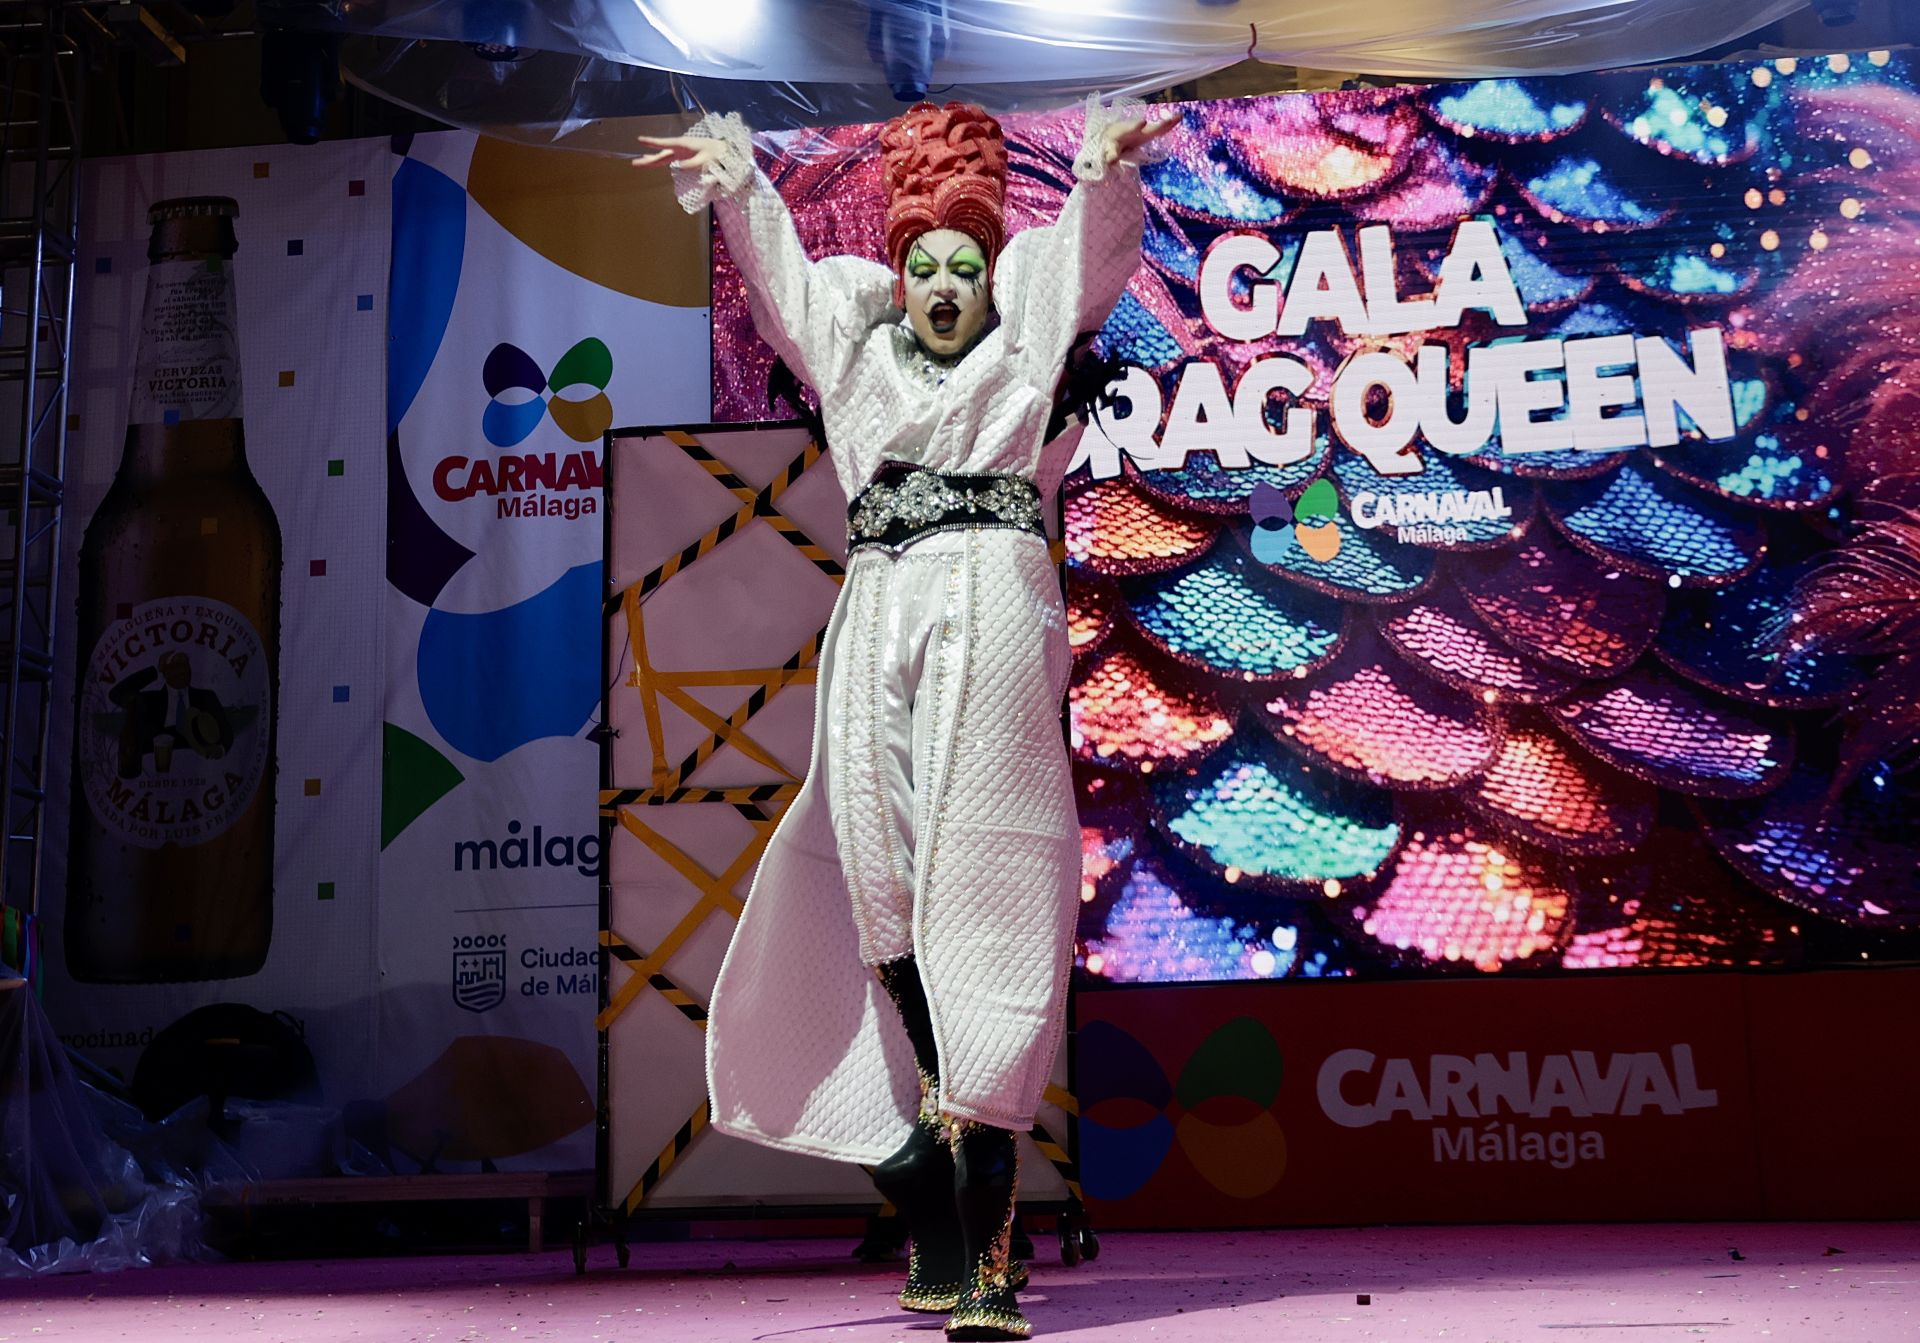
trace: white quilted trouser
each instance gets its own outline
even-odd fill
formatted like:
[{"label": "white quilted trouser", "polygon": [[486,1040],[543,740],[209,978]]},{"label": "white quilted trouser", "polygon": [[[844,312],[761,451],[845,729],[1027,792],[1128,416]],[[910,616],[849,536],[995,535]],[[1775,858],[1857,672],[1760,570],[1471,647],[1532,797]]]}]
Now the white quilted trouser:
[{"label": "white quilted trouser", "polygon": [[909,1136],[921,1101],[913,1048],[870,963],[913,949],[929,999],[939,1057],[940,1109],[958,1118],[1021,1131],[1030,1127],[1059,1051],[1080,875],[1080,845],[1068,755],[1058,713],[1072,662],[1056,573],[1040,538],[1005,529],[931,535],[897,557],[872,549],[853,554],[822,652],[812,766],[769,842],[709,1003],[708,1066],[715,1129],[772,1147],[870,1164],[886,1159]]},{"label": "white quilted trouser", "polygon": [[936,534],[896,555],[877,548],[858,552],[849,568],[848,608],[827,708],[825,762],[830,806],[865,965],[876,965],[912,954],[916,837],[927,833],[924,812],[935,746],[941,739],[941,712],[956,655],[953,605],[960,575],[960,537]]}]

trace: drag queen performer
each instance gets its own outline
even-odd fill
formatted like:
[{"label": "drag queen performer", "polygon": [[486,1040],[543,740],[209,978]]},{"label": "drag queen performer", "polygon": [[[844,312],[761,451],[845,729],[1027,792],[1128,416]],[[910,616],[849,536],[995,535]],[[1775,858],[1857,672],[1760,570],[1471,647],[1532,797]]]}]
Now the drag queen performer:
[{"label": "drag queen performer", "polygon": [[902,1306],[951,1314],[945,1329],[955,1340],[1029,1337],[1015,1294],[1024,1277],[1008,1256],[1018,1133],[1030,1128],[1060,1044],[1080,871],[1077,818],[1059,716],[1070,660],[1063,605],[1041,525],[1070,447],[1042,444],[1070,345],[1103,324],[1139,261],[1143,211],[1135,159],[1175,122],[1152,123],[1090,101],[1075,187],[1055,224],[1004,238],[1005,149],[999,124],[977,106],[918,104],[881,133],[889,267],[847,255],[809,261],[783,201],[757,168],[740,118],[709,115],[684,138],[650,139],[635,166],[671,163],[683,208],[712,206],[746,285],[756,329],[819,398],[835,471],[849,499],[850,560],[820,656],[812,767],[764,854],[709,1005],[708,1068],[714,1128],[771,1147],[874,1165],[875,1184],[906,1216],[914,1245]]}]

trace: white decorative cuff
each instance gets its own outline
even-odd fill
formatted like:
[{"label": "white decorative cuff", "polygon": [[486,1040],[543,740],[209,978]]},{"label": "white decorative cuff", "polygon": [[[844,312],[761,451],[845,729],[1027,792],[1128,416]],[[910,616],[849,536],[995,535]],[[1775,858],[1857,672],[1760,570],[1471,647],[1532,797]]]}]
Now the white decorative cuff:
[{"label": "white decorative cuff", "polygon": [[[1105,104],[1097,93],[1088,96],[1083,144],[1073,166],[1076,177],[1082,182],[1099,182],[1106,177],[1109,166],[1106,160],[1106,131],[1112,124],[1146,118],[1148,106],[1136,98],[1117,98]],[[1166,157],[1168,150],[1165,140],[1157,140],[1128,153],[1120,161],[1134,166],[1159,161]]]},{"label": "white decorative cuff", "polygon": [[723,142],[724,148],[712,163],[698,170],[673,166],[676,197],[683,210],[691,214],[704,209],[716,199],[735,195],[750,183],[755,166],[749,129],[737,113],[708,113],[687,130],[686,135],[714,138]]}]

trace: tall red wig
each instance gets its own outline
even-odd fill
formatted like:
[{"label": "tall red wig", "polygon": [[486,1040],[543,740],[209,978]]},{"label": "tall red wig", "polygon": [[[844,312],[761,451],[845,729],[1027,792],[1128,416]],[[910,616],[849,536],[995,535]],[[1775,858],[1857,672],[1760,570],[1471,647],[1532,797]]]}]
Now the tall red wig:
[{"label": "tall red wig", "polygon": [[[981,107],[950,101],[943,108],[921,102],[887,124],[880,136],[883,178],[887,193],[886,244],[889,261],[898,275],[914,241],[927,231],[945,228],[966,233],[984,248],[991,266],[1005,239],[1004,202],[1006,151],[1000,124]],[[895,302],[903,304],[903,284],[896,278]]]}]

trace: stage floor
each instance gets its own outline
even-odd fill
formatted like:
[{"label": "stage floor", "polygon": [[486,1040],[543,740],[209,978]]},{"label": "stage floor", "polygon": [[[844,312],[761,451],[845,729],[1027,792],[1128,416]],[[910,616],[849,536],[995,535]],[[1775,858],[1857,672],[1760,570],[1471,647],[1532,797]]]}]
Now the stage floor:
[{"label": "stage floor", "polygon": [[[1246,1343],[1448,1339],[1471,1343],[1718,1338],[1741,1343],[1897,1343],[1920,1338],[1920,1224],[1434,1228],[1183,1234],[1108,1234],[1099,1260],[1070,1271],[1043,1257],[1027,1302],[1042,1337],[1108,1343]],[[390,1340],[747,1343],[751,1340],[936,1343],[940,1318],[905,1315],[891,1302],[900,1270],[853,1265],[844,1240],[636,1245],[630,1269],[617,1270],[610,1247],[595,1248],[586,1277],[575,1278],[569,1254],[193,1265],[37,1282],[0,1281],[0,1343],[48,1340],[270,1339],[317,1343]]]}]

